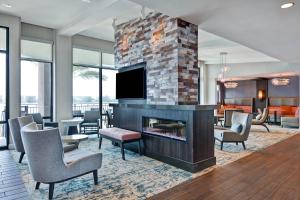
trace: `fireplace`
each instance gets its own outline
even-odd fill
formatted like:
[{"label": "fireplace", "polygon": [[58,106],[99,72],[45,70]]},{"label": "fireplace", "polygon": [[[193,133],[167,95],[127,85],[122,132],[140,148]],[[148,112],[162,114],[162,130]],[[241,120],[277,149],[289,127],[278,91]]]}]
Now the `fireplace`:
[{"label": "fireplace", "polygon": [[186,141],[186,122],[184,121],[176,120],[164,119],[148,117],[143,117],[143,133],[155,135],[174,139],[184,141]]}]

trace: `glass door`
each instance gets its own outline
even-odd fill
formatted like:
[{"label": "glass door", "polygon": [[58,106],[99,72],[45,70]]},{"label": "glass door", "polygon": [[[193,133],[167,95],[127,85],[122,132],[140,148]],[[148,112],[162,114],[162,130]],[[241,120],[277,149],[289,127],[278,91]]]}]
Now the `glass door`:
[{"label": "glass door", "polygon": [[6,149],[8,146],[9,141],[9,137],[7,125],[7,121],[9,117],[9,109],[8,111],[9,106],[8,101],[9,103],[8,96],[8,44],[8,28],[0,26],[0,149]]}]

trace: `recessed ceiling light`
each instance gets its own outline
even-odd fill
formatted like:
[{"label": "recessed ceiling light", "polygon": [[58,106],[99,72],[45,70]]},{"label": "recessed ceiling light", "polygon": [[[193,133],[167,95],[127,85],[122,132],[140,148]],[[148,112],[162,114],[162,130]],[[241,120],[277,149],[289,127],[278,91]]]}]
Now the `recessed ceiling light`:
[{"label": "recessed ceiling light", "polygon": [[285,3],[281,5],[281,8],[286,9],[284,8],[289,8],[295,5],[295,3],[291,2],[287,2],[289,3]]},{"label": "recessed ceiling light", "polygon": [[82,0],[82,2],[87,3],[91,3],[91,0]]},{"label": "recessed ceiling light", "polygon": [[11,8],[13,7],[9,4],[4,3],[0,5],[2,5],[2,6],[7,8]]}]

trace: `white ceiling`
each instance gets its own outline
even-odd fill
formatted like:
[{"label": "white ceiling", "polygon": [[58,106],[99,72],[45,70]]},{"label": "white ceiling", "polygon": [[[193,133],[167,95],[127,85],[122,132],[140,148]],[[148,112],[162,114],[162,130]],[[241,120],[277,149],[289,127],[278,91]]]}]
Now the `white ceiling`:
[{"label": "white ceiling", "polygon": [[170,0],[166,1],[156,0],[130,0],[155,10],[169,15],[175,17],[179,17],[198,25],[202,29],[246,46],[250,48],[264,53],[285,62],[296,62],[300,61],[300,45],[299,41],[300,29],[300,0],[294,0],[295,6],[288,9],[281,9],[280,6],[286,0],[198,0]]},{"label": "white ceiling", "polygon": [[[114,41],[114,37],[112,25],[113,18],[117,18],[117,24],[125,22],[136,17],[141,16],[141,10],[142,6],[127,0],[90,0],[92,3],[86,3],[81,0],[6,0],[0,0],[0,7],[0,12],[6,13],[21,17],[21,20],[24,22],[51,28],[58,29],[60,34],[68,35],[81,34],[111,41]],[[12,8],[5,8],[1,4],[6,3],[12,5]],[[146,13],[150,12],[150,10],[146,8]]]},{"label": "white ceiling", "polygon": [[[92,37],[113,41],[114,37],[112,25],[113,18],[117,17],[117,24],[121,23],[140,16],[140,4],[156,11],[162,12],[174,17],[180,17],[186,20],[199,25],[199,54],[199,58],[209,63],[215,63],[219,62],[219,52],[224,51],[229,52],[228,59],[229,63],[264,62],[277,61],[275,58],[283,61],[294,62],[300,61],[300,44],[297,40],[300,34],[298,25],[300,21],[300,2],[296,2],[295,7],[286,10],[280,9],[281,0],[225,0],[184,0],[170,0],[166,1],[156,0],[91,0],[91,3],[85,3],[81,0],[0,0],[0,4],[5,3],[11,4],[12,8],[6,8],[0,5],[0,11],[21,17],[22,21],[33,24],[51,28],[58,29],[61,34],[69,35],[80,34]],[[151,11],[147,8],[147,12]]]},{"label": "white ceiling", "polygon": [[198,56],[199,60],[203,60],[207,64],[216,64],[220,63],[220,52],[227,52],[227,63],[242,63],[263,62],[279,62],[279,60],[268,56],[257,51],[251,49],[247,47],[221,37],[215,35],[200,29],[198,29]]}]

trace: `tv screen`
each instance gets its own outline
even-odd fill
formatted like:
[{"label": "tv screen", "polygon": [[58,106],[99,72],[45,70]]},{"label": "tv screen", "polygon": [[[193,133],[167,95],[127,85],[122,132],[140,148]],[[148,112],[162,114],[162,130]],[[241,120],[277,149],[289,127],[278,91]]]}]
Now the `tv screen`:
[{"label": "tv screen", "polygon": [[145,80],[145,69],[143,68],[139,68],[133,70],[117,73],[116,78],[116,98],[119,99],[133,99],[131,98],[138,99],[144,98],[146,97]]}]

